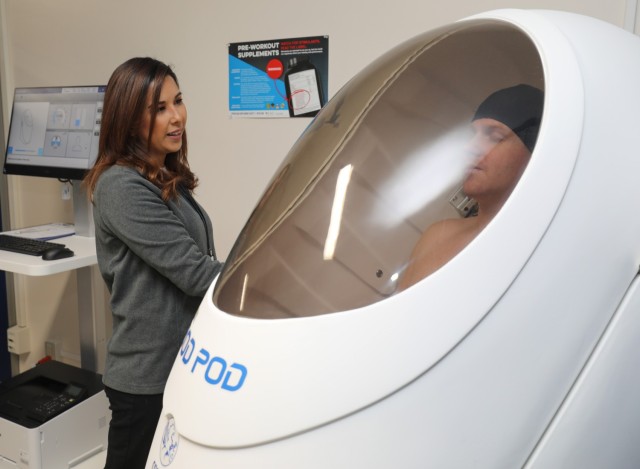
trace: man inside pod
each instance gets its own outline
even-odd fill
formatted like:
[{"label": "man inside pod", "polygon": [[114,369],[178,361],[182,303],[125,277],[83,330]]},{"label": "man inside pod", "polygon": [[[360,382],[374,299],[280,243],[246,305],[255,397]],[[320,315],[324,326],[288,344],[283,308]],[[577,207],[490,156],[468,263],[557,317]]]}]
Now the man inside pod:
[{"label": "man inside pod", "polygon": [[470,155],[473,159],[462,188],[465,195],[475,200],[477,205],[466,218],[440,220],[427,228],[414,247],[407,267],[399,282],[399,290],[405,289],[439,269],[471,242],[487,225],[500,209],[515,187],[528,163],[537,138],[543,107],[543,91],[528,85],[521,84],[494,92],[480,104],[472,120],[473,136],[468,145]]}]

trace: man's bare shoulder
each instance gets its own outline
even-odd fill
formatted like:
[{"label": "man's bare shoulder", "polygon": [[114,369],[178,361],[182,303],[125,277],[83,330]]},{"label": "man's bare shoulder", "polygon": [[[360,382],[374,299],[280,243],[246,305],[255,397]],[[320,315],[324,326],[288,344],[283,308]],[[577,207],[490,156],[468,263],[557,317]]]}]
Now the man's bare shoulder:
[{"label": "man's bare shoulder", "polygon": [[473,228],[473,223],[468,219],[460,218],[458,219],[447,219],[436,222],[429,227],[423,234],[415,247],[417,248],[424,245],[436,243],[436,245],[447,241],[457,237],[462,234],[471,231]]}]

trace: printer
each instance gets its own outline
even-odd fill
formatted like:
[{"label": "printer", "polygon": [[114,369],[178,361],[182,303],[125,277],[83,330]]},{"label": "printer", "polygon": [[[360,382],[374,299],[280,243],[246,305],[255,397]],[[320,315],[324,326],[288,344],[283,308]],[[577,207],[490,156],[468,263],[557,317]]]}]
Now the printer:
[{"label": "printer", "polygon": [[93,457],[106,449],[110,411],[102,382],[101,375],[56,361],[47,361],[0,384],[0,469],[55,469],[72,468]]}]

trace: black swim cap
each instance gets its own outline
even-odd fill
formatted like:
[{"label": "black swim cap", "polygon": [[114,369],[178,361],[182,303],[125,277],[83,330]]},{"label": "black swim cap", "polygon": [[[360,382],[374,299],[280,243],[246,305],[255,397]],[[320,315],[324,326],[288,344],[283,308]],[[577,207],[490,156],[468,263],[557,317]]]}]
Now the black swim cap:
[{"label": "black swim cap", "polygon": [[508,126],[522,141],[529,150],[533,151],[537,139],[542,113],[544,95],[542,91],[530,85],[522,84],[499,90],[493,93],[480,104],[473,118],[474,121],[483,118],[489,118],[494,119]]}]

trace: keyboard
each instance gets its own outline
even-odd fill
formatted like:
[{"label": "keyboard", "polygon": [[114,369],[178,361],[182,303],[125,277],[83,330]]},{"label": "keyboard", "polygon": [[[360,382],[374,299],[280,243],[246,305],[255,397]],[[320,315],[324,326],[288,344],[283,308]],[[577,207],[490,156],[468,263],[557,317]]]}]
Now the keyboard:
[{"label": "keyboard", "polygon": [[35,256],[42,256],[43,253],[48,250],[55,247],[64,247],[64,245],[58,243],[9,235],[4,234],[0,234],[0,250],[8,251]]}]

